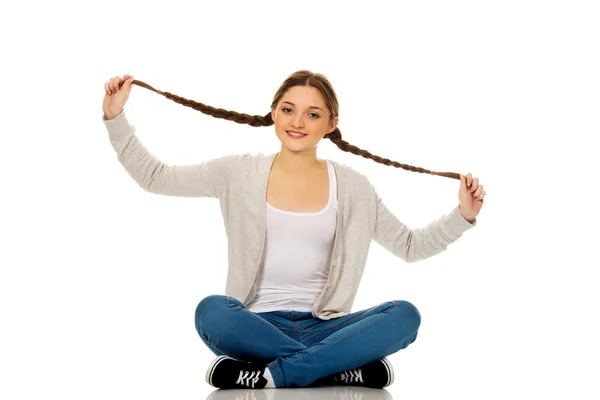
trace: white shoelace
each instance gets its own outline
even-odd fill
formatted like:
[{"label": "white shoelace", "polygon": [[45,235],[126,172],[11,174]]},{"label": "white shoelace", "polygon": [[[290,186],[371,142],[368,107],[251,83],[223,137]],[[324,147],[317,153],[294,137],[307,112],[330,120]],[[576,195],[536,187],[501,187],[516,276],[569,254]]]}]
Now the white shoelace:
[{"label": "white shoelace", "polygon": [[255,383],[258,382],[259,379],[261,375],[261,371],[248,371],[240,370],[240,374],[237,381],[236,380],[236,384],[244,385],[245,386],[254,388]]},{"label": "white shoelace", "polygon": [[[362,375],[362,369],[352,369],[350,370],[344,371],[340,373],[340,378],[339,380],[346,383],[364,383]],[[336,381],[338,380],[336,376]]]}]

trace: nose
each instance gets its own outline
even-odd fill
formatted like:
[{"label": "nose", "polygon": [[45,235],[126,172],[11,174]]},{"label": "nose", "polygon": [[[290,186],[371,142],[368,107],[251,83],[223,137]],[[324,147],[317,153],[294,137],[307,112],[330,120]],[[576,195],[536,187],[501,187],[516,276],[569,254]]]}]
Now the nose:
[{"label": "nose", "polygon": [[295,128],[299,128],[303,127],[303,118],[304,118],[303,114],[299,113],[297,113],[293,119],[292,122],[292,126]]}]

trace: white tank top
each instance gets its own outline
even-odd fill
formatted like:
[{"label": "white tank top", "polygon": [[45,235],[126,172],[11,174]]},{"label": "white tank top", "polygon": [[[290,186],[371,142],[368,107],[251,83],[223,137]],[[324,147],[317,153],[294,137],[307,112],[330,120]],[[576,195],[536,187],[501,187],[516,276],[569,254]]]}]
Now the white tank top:
[{"label": "white tank top", "polygon": [[260,268],[255,297],[246,307],[252,312],[264,312],[281,310],[310,312],[314,302],[323,289],[327,281],[329,270],[329,264],[336,228],[337,207],[338,209],[335,171],[330,161],[326,159],[330,186],[328,203],[321,211],[306,213],[285,211],[276,208],[267,203],[267,224],[264,257]]}]

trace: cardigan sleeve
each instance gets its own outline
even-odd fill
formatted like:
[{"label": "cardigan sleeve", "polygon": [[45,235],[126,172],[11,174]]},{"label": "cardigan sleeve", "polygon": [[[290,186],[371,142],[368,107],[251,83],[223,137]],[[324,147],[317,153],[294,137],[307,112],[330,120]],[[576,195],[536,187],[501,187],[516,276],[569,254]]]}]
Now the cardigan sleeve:
[{"label": "cardigan sleeve", "polygon": [[469,223],[461,214],[458,205],[445,215],[423,227],[411,229],[397,218],[385,205],[380,197],[376,193],[376,219],[374,231],[374,240],[390,252],[408,263],[413,263],[433,256],[443,251],[466,231],[477,225],[476,219]]},{"label": "cardigan sleeve", "polygon": [[233,165],[238,157],[237,155],[228,155],[208,160],[193,165],[170,165],[161,161],[148,151],[137,136],[135,126],[130,124],[124,110],[116,117],[107,121],[103,114],[102,119],[108,132],[110,141],[117,155],[118,160],[138,185],[148,192],[164,195],[186,197],[212,197],[219,198],[225,189]]}]

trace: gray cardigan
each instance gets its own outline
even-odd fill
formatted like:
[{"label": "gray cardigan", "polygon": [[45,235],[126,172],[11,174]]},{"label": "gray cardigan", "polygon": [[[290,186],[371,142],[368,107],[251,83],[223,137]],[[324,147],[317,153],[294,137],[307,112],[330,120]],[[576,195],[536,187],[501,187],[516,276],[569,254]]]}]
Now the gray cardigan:
[{"label": "gray cardigan", "polygon": [[[157,194],[188,197],[213,197],[219,199],[228,242],[228,268],[225,295],[233,297],[247,305],[254,296],[259,268],[262,260],[266,229],[266,189],[271,166],[276,154],[236,154],[223,156],[191,165],[168,165],[149,153],[136,135],[136,127],[129,123],[124,111],[110,121],[102,117],[118,160],[139,186],[146,191]],[[477,224],[476,219],[470,223],[460,213],[458,205],[445,215],[422,228],[410,229],[390,212],[366,177],[349,166],[332,161],[336,173],[338,188],[338,204],[337,223],[328,281],[323,291],[316,300],[312,312],[313,316],[326,320],[343,316],[350,313],[361,279],[372,239],[405,262],[411,263],[431,257],[443,251],[466,231]]]}]

